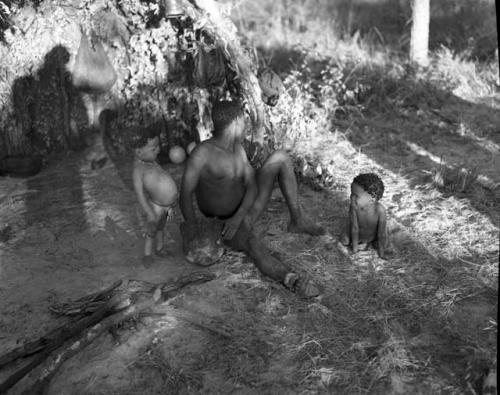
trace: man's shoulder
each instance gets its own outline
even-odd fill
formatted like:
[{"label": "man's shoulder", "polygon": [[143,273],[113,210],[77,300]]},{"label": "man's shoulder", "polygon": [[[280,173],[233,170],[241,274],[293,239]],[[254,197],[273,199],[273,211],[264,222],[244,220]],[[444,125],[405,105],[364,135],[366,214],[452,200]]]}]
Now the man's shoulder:
[{"label": "man's shoulder", "polygon": [[206,140],[204,141],[199,143],[191,153],[189,156],[188,163],[199,163],[197,164],[204,162],[209,158],[210,158],[213,152],[213,148],[211,144]]},{"label": "man's shoulder", "polygon": [[211,139],[208,139],[203,141],[198,144],[193,152],[194,153],[198,151],[205,152],[210,152],[214,151],[216,147],[211,141]]}]

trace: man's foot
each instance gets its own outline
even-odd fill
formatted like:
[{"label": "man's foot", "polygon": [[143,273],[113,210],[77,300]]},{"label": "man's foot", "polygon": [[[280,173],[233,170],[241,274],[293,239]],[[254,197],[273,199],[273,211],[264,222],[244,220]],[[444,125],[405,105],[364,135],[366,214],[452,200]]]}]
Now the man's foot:
[{"label": "man's foot", "polygon": [[142,259],[142,263],[145,268],[149,268],[153,264],[154,260],[152,256],[153,255],[144,255]]},{"label": "man's foot", "polygon": [[158,256],[163,258],[172,257],[174,256],[174,253],[165,247],[164,247],[160,249],[155,251],[155,254]]},{"label": "man's foot", "polygon": [[292,291],[298,294],[303,297],[310,298],[320,295],[320,290],[316,284],[312,280],[304,276],[300,277],[297,273],[288,273],[285,278],[284,285]]},{"label": "man's foot", "polygon": [[303,218],[298,219],[294,221],[294,220],[290,221],[288,227],[288,231],[292,233],[305,233],[313,236],[317,236],[325,234],[326,232],[324,228],[316,224],[310,220]]}]

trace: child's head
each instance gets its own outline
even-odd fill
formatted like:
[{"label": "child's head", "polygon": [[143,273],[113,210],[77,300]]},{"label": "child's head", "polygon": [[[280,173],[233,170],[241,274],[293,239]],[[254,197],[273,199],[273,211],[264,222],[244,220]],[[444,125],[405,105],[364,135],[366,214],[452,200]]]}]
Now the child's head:
[{"label": "child's head", "polygon": [[159,138],[157,129],[152,125],[144,129],[138,130],[136,132],[131,138],[130,145],[133,150],[136,157],[144,161],[154,161],[159,153],[160,149],[159,142]]},{"label": "child's head", "polygon": [[351,187],[351,200],[361,206],[365,205],[370,202],[375,202],[381,199],[383,195],[384,189],[384,185],[382,181],[376,174],[372,173],[363,173],[365,174],[360,174],[354,178]]},{"label": "child's head", "polygon": [[244,126],[244,112],[242,107],[240,103],[236,101],[219,101],[214,103],[212,110],[212,118],[214,126],[214,135],[218,135],[223,131],[236,120],[240,120],[240,125],[241,132],[243,132]]}]

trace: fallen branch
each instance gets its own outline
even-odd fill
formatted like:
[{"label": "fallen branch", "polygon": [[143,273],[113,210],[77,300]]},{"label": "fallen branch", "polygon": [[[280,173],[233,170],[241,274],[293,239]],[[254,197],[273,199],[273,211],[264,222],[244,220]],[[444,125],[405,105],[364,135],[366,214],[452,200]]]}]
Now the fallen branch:
[{"label": "fallen branch", "polygon": [[[115,299],[108,301],[106,305],[101,307],[90,315],[71,322],[55,329],[37,340],[26,343],[21,346],[14,349],[5,354],[0,357],[0,368],[20,358],[24,358],[30,356],[53,346],[56,345],[56,348],[68,339],[77,334],[89,326],[92,325],[101,320],[106,316],[114,313],[116,307],[119,302]],[[2,388],[0,384],[0,394]]]},{"label": "fallen branch", "polygon": [[[32,370],[43,362],[56,350],[69,340],[78,336],[78,340],[71,342],[70,346],[60,352],[48,363],[32,389],[37,391],[41,388],[45,387],[62,363],[90,343],[104,331],[116,325],[135,314],[152,307],[157,302],[171,297],[173,293],[187,285],[209,281],[215,278],[215,274],[200,271],[174,278],[165,283],[155,284],[137,280],[129,280],[120,287],[116,283],[105,290],[79,299],[75,302],[64,304],[70,310],[61,309],[61,314],[66,314],[70,311],[74,312],[77,305],[80,312],[89,312],[87,304],[97,309],[90,315],[71,322],[54,330],[35,341],[27,343],[9,352],[0,358],[4,365],[18,359],[38,353],[31,362],[8,377],[0,386],[0,393],[4,393]],[[95,301],[103,297],[106,299],[98,306]],[[102,320],[111,315],[107,321]]]},{"label": "fallen branch", "polygon": [[[105,317],[116,312],[122,301],[114,299],[104,307],[87,317],[81,319],[76,322],[72,322],[51,333],[59,333],[60,337],[55,337],[51,339],[43,346],[40,340],[34,343],[40,342],[39,352],[41,349],[42,353],[38,355],[29,363],[8,377],[5,381],[0,384],[0,393],[4,393],[33,369],[43,362],[51,353],[62,345],[67,340],[77,335],[89,326],[101,321]],[[14,351],[8,354],[17,358],[25,356]],[[48,337],[42,337],[45,341]]]},{"label": "fallen branch", "polygon": [[113,291],[117,288],[122,285],[122,281],[119,280],[106,289],[84,297],[72,302],[52,305],[49,309],[53,312],[60,315],[78,315],[91,313],[96,310],[111,297]]},{"label": "fallen branch", "polygon": [[113,327],[117,326],[122,322],[152,307],[161,298],[161,292],[155,292],[150,298],[139,303],[131,305],[122,311],[106,318],[92,327],[85,330],[81,336],[76,341],[71,341],[67,347],[49,358],[42,369],[39,377],[27,390],[23,391],[24,395],[44,394],[52,378],[63,364],[63,363],[82,350],[96,339],[102,334],[109,331]]}]

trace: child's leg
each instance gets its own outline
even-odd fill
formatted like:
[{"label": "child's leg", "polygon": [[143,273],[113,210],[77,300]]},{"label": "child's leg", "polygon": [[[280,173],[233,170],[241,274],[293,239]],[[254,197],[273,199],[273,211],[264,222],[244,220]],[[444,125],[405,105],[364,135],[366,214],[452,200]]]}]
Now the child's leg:
[{"label": "child's leg", "polygon": [[143,262],[146,266],[151,264],[153,260],[152,256],[154,247],[156,240],[156,252],[163,247],[163,229],[165,225],[166,217],[166,208],[158,205],[150,201],[150,205],[155,215],[155,220],[148,222],[146,231]]},{"label": "child's leg", "polygon": [[146,230],[144,249],[144,255],[142,261],[145,266],[148,267],[152,264],[153,260],[152,256],[154,240],[156,232],[156,222],[152,221],[153,222],[148,222]]},{"label": "child's leg", "polygon": [[[394,253],[389,237],[387,229],[386,231],[386,235],[384,239],[383,250],[385,254],[383,255],[391,255]],[[379,244],[380,240],[378,238],[371,243],[374,249],[378,251],[379,249]]]},{"label": "child's leg", "polygon": [[170,219],[169,216],[171,213],[171,208],[169,207],[160,206],[154,205],[156,206],[155,210],[155,214],[157,214],[158,219],[156,229],[156,246],[155,251],[156,255],[164,257],[166,256],[170,256],[173,254],[170,252],[165,250],[164,245],[164,233],[166,222]]},{"label": "child's leg", "polygon": [[[343,227],[342,233],[341,234],[339,238],[340,243],[344,246],[349,246],[352,244],[349,219],[347,220]],[[369,244],[370,243],[359,242],[358,245],[358,250],[364,250],[368,248]]]},{"label": "child's leg", "polygon": [[343,226],[342,232],[339,238],[340,243],[345,246],[349,246],[351,244],[350,229],[350,224],[348,220],[347,220]]}]

